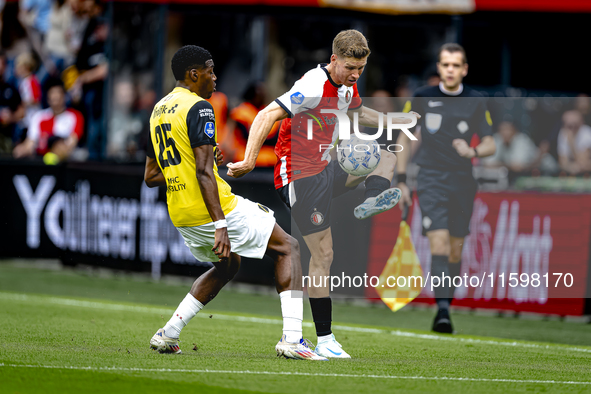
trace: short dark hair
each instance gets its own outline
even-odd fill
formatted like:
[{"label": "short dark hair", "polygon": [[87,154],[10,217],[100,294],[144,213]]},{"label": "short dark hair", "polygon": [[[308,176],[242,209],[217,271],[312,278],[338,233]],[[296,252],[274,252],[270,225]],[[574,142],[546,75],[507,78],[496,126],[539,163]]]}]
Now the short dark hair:
[{"label": "short dark hair", "polygon": [[46,92],[55,87],[59,87],[63,89],[65,91],[64,83],[61,79],[53,77],[49,77],[43,86],[43,90]]},{"label": "short dark hair", "polygon": [[211,53],[205,49],[201,47],[193,45],[187,45],[179,49],[174,55],[171,62],[171,66],[174,76],[177,81],[181,81],[185,79],[186,72],[192,69],[199,68],[204,68],[206,61],[212,59]]},{"label": "short dark hair", "polygon": [[463,47],[460,45],[456,43],[447,43],[443,45],[442,45],[439,51],[438,56],[438,61],[440,61],[442,52],[445,51],[452,53],[459,52],[462,54],[464,64],[465,63],[467,63],[467,58],[466,53]]}]

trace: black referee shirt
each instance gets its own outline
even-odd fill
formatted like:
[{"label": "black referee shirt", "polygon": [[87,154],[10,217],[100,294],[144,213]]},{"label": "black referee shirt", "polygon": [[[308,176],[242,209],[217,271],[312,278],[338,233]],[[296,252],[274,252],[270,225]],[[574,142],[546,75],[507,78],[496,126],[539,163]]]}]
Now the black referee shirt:
[{"label": "black referee shirt", "polygon": [[422,116],[417,124],[421,126],[421,132],[422,142],[416,163],[422,167],[450,171],[471,171],[471,160],[460,156],[452,146],[452,141],[459,138],[463,139],[469,144],[474,134],[478,134],[480,138],[492,135],[492,121],[486,105],[486,99],[480,94],[474,90],[462,85],[463,89],[460,94],[454,96],[444,93],[439,86],[421,88],[416,92],[412,101],[407,102],[404,111],[414,110]]}]

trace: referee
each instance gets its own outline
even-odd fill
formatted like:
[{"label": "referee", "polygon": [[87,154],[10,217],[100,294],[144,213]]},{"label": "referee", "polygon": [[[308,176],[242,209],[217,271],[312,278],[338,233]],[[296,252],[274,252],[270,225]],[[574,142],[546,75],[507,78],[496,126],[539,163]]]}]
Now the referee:
[{"label": "referee", "polygon": [[[429,239],[432,258],[431,277],[446,275],[452,277],[460,275],[462,248],[465,236],[469,234],[469,226],[478,185],[472,174],[471,158],[494,155],[496,149],[492,133],[492,121],[483,96],[461,83],[469,70],[465,51],[462,46],[454,43],[446,43],[439,50],[437,68],[442,82],[437,86],[424,87],[416,91],[414,98],[406,103],[405,112],[412,110],[425,115],[419,121],[422,144],[418,154],[417,163],[421,167],[417,180],[417,192],[422,215],[423,234]],[[434,288],[438,311],[431,330],[442,333],[453,333],[449,310],[454,290],[453,285],[447,279],[442,286]],[[398,186],[403,193],[399,204],[401,209],[413,203],[406,182],[406,168],[410,155],[410,139],[401,132],[397,142],[405,148],[398,155]],[[469,145],[474,133],[480,137],[481,143],[473,149]]]}]

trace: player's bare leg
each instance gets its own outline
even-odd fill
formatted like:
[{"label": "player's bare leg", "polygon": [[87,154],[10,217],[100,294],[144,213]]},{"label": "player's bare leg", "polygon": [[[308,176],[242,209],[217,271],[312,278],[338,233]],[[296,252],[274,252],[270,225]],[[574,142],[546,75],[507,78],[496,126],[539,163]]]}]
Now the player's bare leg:
[{"label": "player's bare leg", "polygon": [[277,354],[286,358],[313,360],[326,360],[326,358],[317,355],[310,348],[307,341],[302,338],[303,302],[303,295],[301,279],[302,275],[300,256],[299,243],[276,224],[268,244],[266,254],[274,260],[275,267],[276,288],[280,296],[283,320],[283,334],[276,347]]},{"label": "player's bare leg", "polygon": [[[310,251],[311,255],[309,270],[310,283],[308,287],[308,293],[311,298],[320,298],[329,297],[329,290],[328,283],[325,282],[324,278],[330,275],[330,269],[333,259],[333,245],[331,229],[329,228],[319,232],[304,236],[304,240]],[[330,321],[328,329],[330,332]]]},{"label": "player's bare leg", "polygon": [[231,253],[229,260],[223,261],[213,262],[214,267],[209,270],[202,275],[193,283],[190,294],[201,303],[205,305],[215,298],[219,292],[228,282],[232,280],[238,271],[240,266],[241,258],[236,253]]},{"label": "player's bare leg", "polygon": [[240,264],[240,257],[233,252],[228,259],[212,263],[214,266],[195,280],[189,293],[179,305],[166,325],[153,336],[150,342],[151,348],[162,353],[171,353],[180,354],[181,351],[178,344],[178,340],[181,331],[200,310],[219,293],[222,287],[232,279],[238,271]]},{"label": "player's bare leg", "polygon": [[[433,331],[444,333],[452,333],[453,329],[449,313],[449,309],[451,294],[451,280],[449,268],[449,261],[451,250],[450,237],[448,229],[438,229],[427,232],[427,236],[429,240],[432,258],[431,267],[431,275],[432,279],[438,277],[439,286],[434,288],[434,294],[438,307],[438,311],[433,323]],[[442,281],[441,277],[449,277],[449,280]]]},{"label": "player's bare leg", "polygon": [[[451,277],[460,276],[462,251],[464,242],[464,237],[458,237],[450,236],[450,244],[449,267],[449,272]],[[449,302],[452,303],[455,291],[455,287],[452,282],[451,292]]]},{"label": "player's bare leg", "polygon": [[380,176],[387,179],[392,179],[394,174],[394,170],[396,165],[397,159],[395,154],[391,152],[387,151],[381,151],[381,158],[379,163],[377,167],[368,177],[375,176]]},{"label": "player's bare leg", "polygon": [[300,251],[299,244],[296,239],[287,234],[280,226],[276,224],[268,244],[266,254],[274,260],[275,266],[274,268],[275,272],[276,288],[278,293],[289,290],[302,291],[302,271],[300,259]]},{"label": "player's bare leg", "polygon": [[375,170],[366,177],[365,182],[366,189],[365,194],[365,201],[354,209],[354,216],[359,219],[365,219],[393,208],[398,202],[401,196],[400,188],[390,188],[391,182],[393,176],[397,158],[392,152],[382,151],[380,162]]},{"label": "player's bare leg", "polygon": [[318,338],[318,343],[315,350],[316,354],[329,358],[351,358],[343,349],[341,345],[337,342],[331,330],[332,310],[332,302],[330,298],[329,287],[330,281],[325,280],[330,274],[330,269],[333,259],[333,243],[331,229],[329,228],[322,231],[308,235],[303,237],[311,253],[311,257],[309,271],[310,282],[308,288],[309,297],[317,334]]},{"label": "player's bare leg", "polygon": [[446,229],[438,229],[436,230],[428,231],[427,236],[429,240],[430,246],[431,254],[440,255],[444,255],[449,256],[451,251],[450,238],[449,231]]}]

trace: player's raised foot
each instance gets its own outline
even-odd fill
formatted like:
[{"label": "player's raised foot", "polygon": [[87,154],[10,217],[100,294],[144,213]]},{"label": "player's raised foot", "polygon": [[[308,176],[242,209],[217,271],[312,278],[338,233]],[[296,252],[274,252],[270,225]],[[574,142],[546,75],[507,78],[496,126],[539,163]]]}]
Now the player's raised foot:
[{"label": "player's raised foot", "polygon": [[401,197],[401,190],[397,188],[389,188],[375,197],[369,197],[361,204],[354,209],[354,214],[357,219],[365,219],[393,208],[397,204]]},{"label": "player's raised foot", "polygon": [[290,343],[286,341],[285,335],[283,335],[279,341],[276,346],[276,351],[278,356],[282,356],[288,359],[308,360],[327,361],[328,359],[324,357],[318,355],[311,350],[310,345],[311,345],[310,341],[302,339],[298,342]]},{"label": "player's raised foot", "polygon": [[448,309],[439,309],[433,323],[432,330],[439,333],[444,333],[451,334],[453,333],[453,329]]},{"label": "player's raised foot", "polygon": [[315,353],[320,356],[328,358],[351,358],[351,356],[343,350],[341,344],[337,341],[332,333],[329,338],[318,342],[318,343],[315,349]]},{"label": "player's raised foot", "polygon": [[150,341],[150,347],[154,350],[160,353],[167,353],[182,354],[181,350],[178,344],[179,339],[171,338],[167,337],[164,332],[164,329],[160,328],[153,336]]}]

